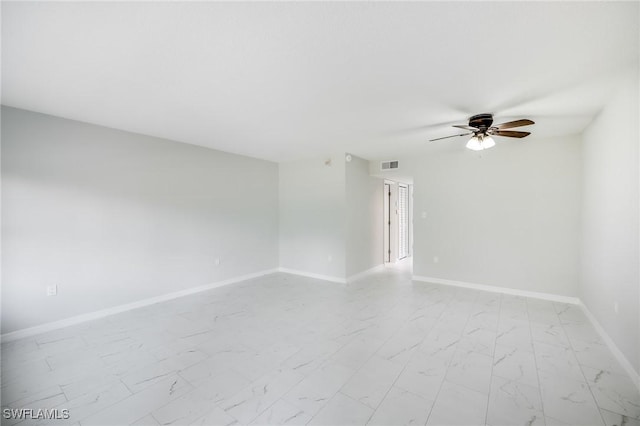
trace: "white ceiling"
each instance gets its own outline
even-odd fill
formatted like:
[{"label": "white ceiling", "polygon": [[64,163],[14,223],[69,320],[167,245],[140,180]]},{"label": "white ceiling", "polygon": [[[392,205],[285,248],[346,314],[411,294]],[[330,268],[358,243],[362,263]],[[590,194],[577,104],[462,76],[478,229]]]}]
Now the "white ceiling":
[{"label": "white ceiling", "polygon": [[462,147],[464,139],[427,144],[426,139],[457,133],[448,124],[465,122],[470,114],[495,112],[497,121],[525,117],[536,121],[531,139],[579,133],[596,114],[611,91],[618,71],[639,62],[639,2],[536,2],[322,3],[210,3],[128,2],[104,3],[2,2],[2,104],[276,161],[285,161],[346,151],[370,159],[425,153],[435,146]]}]

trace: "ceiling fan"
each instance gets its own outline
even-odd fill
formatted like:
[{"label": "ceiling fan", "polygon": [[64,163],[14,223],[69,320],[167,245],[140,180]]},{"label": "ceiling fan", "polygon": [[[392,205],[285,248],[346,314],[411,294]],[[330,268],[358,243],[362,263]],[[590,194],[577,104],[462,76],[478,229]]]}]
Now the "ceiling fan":
[{"label": "ceiling fan", "polygon": [[534,122],[528,119],[521,119],[500,124],[493,126],[493,115],[488,113],[473,115],[469,120],[468,125],[452,125],[454,127],[466,130],[469,132],[455,135],[438,138],[429,140],[430,142],[453,137],[473,135],[466,145],[466,147],[472,150],[481,150],[493,147],[496,143],[491,136],[499,136],[517,138],[522,138],[528,136],[530,132],[508,130],[507,129],[535,124]]}]

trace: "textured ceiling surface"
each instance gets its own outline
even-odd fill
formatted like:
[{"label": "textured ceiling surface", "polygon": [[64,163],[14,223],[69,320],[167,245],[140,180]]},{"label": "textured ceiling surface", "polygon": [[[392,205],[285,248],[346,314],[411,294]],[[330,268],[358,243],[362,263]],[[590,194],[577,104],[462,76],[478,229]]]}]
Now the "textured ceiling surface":
[{"label": "textured ceiling surface", "polygon": [[2,2],[2,104],[275,161],[285,161],[347,151],[368,159],[425,153],[432,149],[461,148],[465,140],[452,139],[431,145],[425,140],[456,133],[449,125],[464,122],[471,114],[486,112],[496,113],[496,122],[525,117],[537,121],[530,139],[580,133],[598,112],[616,84],[616,76],[625,68],[637,66],[639,46],[639,2],[479,2],[373,3],[307,2],[303,3],[79,2]]}]

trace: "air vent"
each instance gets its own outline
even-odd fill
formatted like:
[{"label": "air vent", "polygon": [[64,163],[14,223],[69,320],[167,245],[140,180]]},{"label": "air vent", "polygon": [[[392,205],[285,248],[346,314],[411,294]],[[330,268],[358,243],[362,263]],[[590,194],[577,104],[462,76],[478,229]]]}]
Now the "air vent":
[{"label": "air vent", "polygon": [[384,171],[388,170],[397,169],[399,168],[399,164],[397,160],[393,160],[395,161],[385,161],[381,162],[381,170]]}]

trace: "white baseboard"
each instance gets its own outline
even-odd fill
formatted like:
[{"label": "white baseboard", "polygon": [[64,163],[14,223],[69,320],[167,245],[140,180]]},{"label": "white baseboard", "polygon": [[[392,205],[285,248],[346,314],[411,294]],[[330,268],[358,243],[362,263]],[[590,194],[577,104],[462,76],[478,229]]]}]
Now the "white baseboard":
[{"label": "white baseboard", "polygon": [[383,271],[385,268],[385,264],[381,264],[374,267],[364,271],[360,272],[349,277],[347,277],[346,282],[349,283],[357,280],[372,274]]},{"label": "white baseboard", "polygon": [[279,272],[308,277],[322,280],[332,282],[343,284],[349,283],[366,276],[384,270],[384,265],[382,264],[364,271],[358,273],[346,278],[339,277],[320,274],[304,271],[291,269],[282,267],[278,268]]},{"label": "white baseboard", "polygon": [[416,281],[447,285],[485,291],[533,298],[557,302],[572,304],[579,304],[579,298],[546,293],[528,291],[495,286],[444,279],[438,278],[419,276],[413,276],[412,280]]},{"label": "white baseboard", "polygon": [[581,300],[579,305],[598,333],[607,345],[617,360],[629,375],[634,382],[640,392],[640,373],[635,370],[632,365],[615,343],[606,332],[595,317]]},{"label": "white baseboard", "polygon": [[279,267],[277,270],[280,272],[313,278],[328,281],[343,284],[347,282],[345,278],[325,275],[308,272],[305,271],[295,270],[287,268]]},{"label": "white baseboard", "polygon": [[276,268],[235,277],[221,281],[166,294],[134,302],[68,318],[3,334],[0,337],[0,341],[6,342],[28,337],[54,330],[109,316],[119,313],[154,304],[201,292],[255,278],[277,272]]}]

